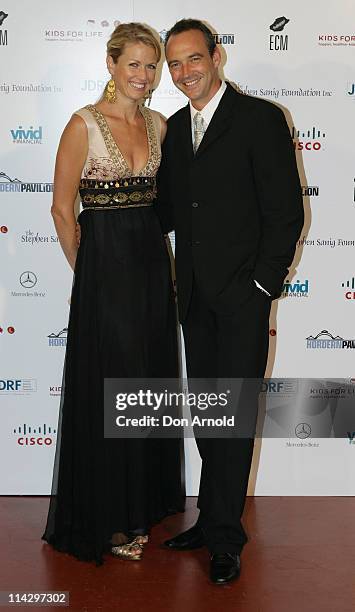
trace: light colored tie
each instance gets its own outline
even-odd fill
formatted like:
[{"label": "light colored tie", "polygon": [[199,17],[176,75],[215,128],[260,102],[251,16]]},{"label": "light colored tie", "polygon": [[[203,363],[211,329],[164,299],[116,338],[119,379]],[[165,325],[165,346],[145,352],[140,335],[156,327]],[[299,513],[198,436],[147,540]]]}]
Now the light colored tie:
[{"label": "light colored tie", "polygon": [[193,120],[194,134],[194,152],[195,154],[203,138],[205,131],[205,122],[203,117],[200,112],[197,112],[194,116]]}]

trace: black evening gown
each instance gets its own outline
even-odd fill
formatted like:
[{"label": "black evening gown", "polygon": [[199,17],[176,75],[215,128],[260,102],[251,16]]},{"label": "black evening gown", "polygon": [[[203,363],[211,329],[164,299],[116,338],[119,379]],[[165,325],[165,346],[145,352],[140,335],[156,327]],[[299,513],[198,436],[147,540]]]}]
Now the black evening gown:
[{"label": "black evening gown", "polygon": [[181,474],[181,441],[176,439],[104,439],[103,426],[103,386],[105,377],[178,377],[178,354],[175,305],[168,252],[154,208],[155,175],[160,159],[158,123],[152,111],[143,108],[142,113],[146,123],[150,157],[145,167],[138,176],[133,177],[110,132],[103,116],[92,106],[77,112],[87,122],[90,148],[79,189],[84,209],[80,214],[81,240],[76,263],[72,294],[52,490],[47,524],[43,538],[57,550],[69,553],[80,559],[102,563],[114,533],[134,534],[149,532],[150,527],[169,514],[184,510],[184,499]]}]

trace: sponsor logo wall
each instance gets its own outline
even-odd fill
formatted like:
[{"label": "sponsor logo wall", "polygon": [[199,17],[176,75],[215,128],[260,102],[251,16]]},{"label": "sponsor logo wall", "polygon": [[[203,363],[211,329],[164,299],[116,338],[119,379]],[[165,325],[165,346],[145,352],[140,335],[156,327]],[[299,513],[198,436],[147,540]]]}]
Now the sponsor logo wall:
[{"label": "sponsor logo wall", "polygon": [[[170,26],[186,12],[186,6],[178,0],[174,7],[159,0],[153,7],[142,0],[130,0],[121,7],[111,0],[89,13],[84,0],[69,4],[66,0],[60,13],[43,0],[38,0],[36,14],[28,13],[24,0],[0,2],[0,95],[2,114],[0,133],[0,255],[3,264],[0,289],[0,494],[47,494],[50,490],[67,330],[72,276],[59,245],[50,214],[55,156],[59,137],[74,110],[99,99],[108,78],[105,63],[105,46],[108,36],[118,23],[135,20],[153,25],[162,43]],[[265,4],[252,0],[245,5],[226,0],[222,9],[210,1],[196,0],[192,14],[206,20],[213,28],[215,39],[222,49],[224,76],[244,94],[265,98],[284,109],[299,168],[307,221],[297,245],[293,266],[285,279],[281,298],[273,306],[270,321],[270,358],[266,375],[285,382],[267,383],[263,395],[279,394],[282,402],[291,378],[354,378],[355,334],[355,167],[355,68],[355,6],[345,0],[324,0],[321,12],[305,0],[282,7],[274,0]],[[292,424],[293,439],[262,439],[257,470],[252,478],[250,491],[257,495],[355,495],[355,486],[343,464],[355,460],[355,422],[344,430],[344,438],[316,440],[311,418]],[[187,102],[173,85],[165,65],[154,88],[151,106],[167,117]],[[193,440],[187,441],[187,494],[196,494],[200,464]],[[261,133],[266,155],[270,144]]]}]

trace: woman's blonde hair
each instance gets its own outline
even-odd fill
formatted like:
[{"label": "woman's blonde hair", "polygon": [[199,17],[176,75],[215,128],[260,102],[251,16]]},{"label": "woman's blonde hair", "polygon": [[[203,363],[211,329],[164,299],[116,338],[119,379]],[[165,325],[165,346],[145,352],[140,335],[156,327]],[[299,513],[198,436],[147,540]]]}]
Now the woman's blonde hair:
[{"label": "woman's blonde hair", "polygon": [[157,58],[157,62],[159,62],[161,55],[161,48],[160,43],[148,27],[140,23],[131,22],[131,23],[121,24],[116,27],[107,43],[107,55],[111,56],[115,64],[119,57],[124,51],[125,45],[131,43],[142,43],[153,48],[155,50]]}]

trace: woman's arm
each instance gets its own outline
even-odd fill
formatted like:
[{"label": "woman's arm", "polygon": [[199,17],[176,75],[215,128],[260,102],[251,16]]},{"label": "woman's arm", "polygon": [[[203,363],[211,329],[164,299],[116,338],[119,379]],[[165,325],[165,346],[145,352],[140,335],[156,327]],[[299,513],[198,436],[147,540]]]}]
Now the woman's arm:
[{"label": "woman's arm", "polygon": [[87,129],[84,121],[77,115],[73,115],[66,127],[62,135],[58,149],[55,168],[53,203],[52,202],[51,212],[57,233],[61,246],[70,266],[74,270],[78,247],[75,232],[76,221],[74,213],[74,207],[79,185],[82,169],[86,161],[88,150],[88,142]]}]

